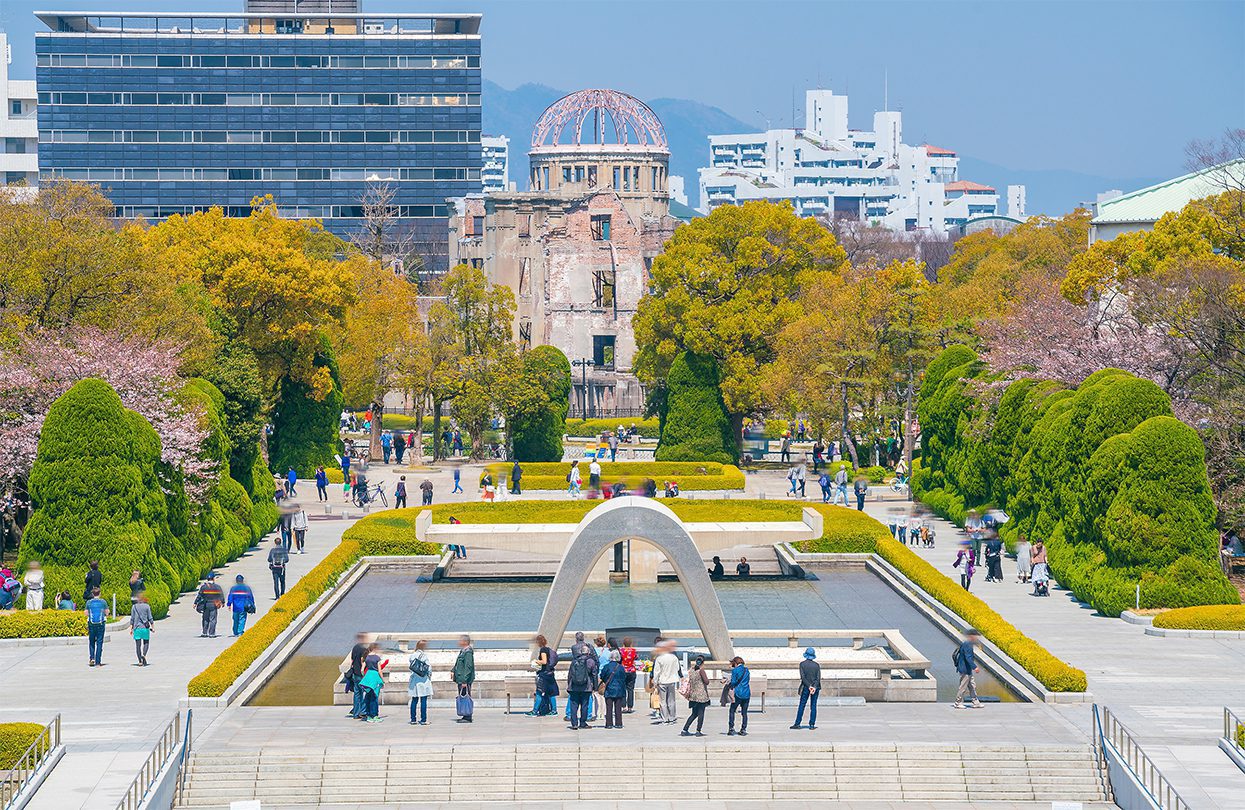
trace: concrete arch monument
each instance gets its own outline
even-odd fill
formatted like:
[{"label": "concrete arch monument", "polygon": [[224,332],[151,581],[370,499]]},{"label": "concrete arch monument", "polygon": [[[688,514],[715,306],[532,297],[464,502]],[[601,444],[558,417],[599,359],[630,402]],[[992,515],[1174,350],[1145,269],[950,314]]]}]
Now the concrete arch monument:
[{"label": "concrete arch monument", "polygon": [[683,587],[713,660],[726,661],[733,657],[733,649],[721,605],[694,541],[678,517],[667,507],[652,499],[628,496],[612,499],[593,509],[580,521],[565,550],[541,616],[538,632],[557,645],[566,630],[574,608],[596,562],[614,544],[630,538],[642,539],[661,550],[672,565]]}]

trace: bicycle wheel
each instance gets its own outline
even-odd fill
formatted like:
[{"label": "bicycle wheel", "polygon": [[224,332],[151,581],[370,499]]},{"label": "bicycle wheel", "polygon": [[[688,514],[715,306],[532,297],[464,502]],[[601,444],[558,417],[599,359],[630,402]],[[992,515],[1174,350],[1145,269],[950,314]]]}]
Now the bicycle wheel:
[{"label": "bicycle wheel", "polygon": [[377,493],[376,493],[379,499],[383,506],[388,507],[386,495],[383,490],[378,489]]}]

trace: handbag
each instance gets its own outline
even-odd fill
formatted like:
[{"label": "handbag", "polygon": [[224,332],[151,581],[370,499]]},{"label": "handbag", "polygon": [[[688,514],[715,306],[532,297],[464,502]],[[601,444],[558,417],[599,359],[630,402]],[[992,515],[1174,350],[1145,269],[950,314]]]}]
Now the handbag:
[{"label": "handbag", "polygon": [[462,686],[456,699],[456,714],[461,717],[470,717],[473,713],[473,699],[467,691],[467,687]]},{"label": "handbag", "polygon": [[661,702],[660,695],[654,690],[650,695],[649,701],[650,709],[657,710],[661,708]]}]

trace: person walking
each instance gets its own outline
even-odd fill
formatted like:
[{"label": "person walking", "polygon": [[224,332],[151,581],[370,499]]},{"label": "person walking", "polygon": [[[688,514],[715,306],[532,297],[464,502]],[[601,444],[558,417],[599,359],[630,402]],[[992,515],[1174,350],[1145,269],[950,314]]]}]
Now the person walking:
[{"label": "person walking", "polygon": [[790,497],[796,496],[798,492],[798,469],[793,465],[787,470],[786,477],[789,483],[789,489],[786,494]]},{"label": "person walking", "polygon": [[405,475],[402,475],[396,485],[395,490],[395,502],[394,509],[406,508],[407,504],[407,488]]},{"label": "person walking", "polygon": [[579,461],[576,460],[572,462],[571,468],[567,475],[568,492],[573,499],[578,498],[580,494],[582,477],[579,468]]},{"label": "person walking", "polygon": [[426,651],[427,641],[422,639],[417,642],[409,660],[410,678],[408,682],[408,695],[410,699],[410,724],[427,725],[427,701],[433,694],[431,665]]},{"label": "person walking", "polygon": [[195,609],[201,614],[202,638],[217,638],[216,627],[218,611],[224,605],[224,594],[216,580],[217,573],[209,572],[204,582],[199,589],[194,602]]},{"label": "person walking", "polygon": [[1031,548],[1026,535],[1020,534],[1017,540],[1016,549],[1017,583],[1028,583],[1031,575]]},{"label": "person walking", "polygon": [[293,536],[292,522],[293,520],[293,510],[292,505],[283,506],[279,515],[278,523],[279,535],[281,543],[287,552],[292,548]]},{"label": "person walking", "polygon": [[625,693],[623,709],[623,713],[634,713],[634,701],[635,685],[637,677],[637,652],[630,637],[625,637],[619,650],[621,663],[625,673]]},{"label": "person walking", "polygon": [[318,500],[324,502],[328,502],[328,479],[326,471],[322,464],[316,468],[315,478]]},{"label": "person walking", "polygon": [[806,483],[807,471],[806,464],[802,456],[796,467],[797,480],[799,496],[801,498],[806,497]]},{"label": "person walking", "polygon": [[403,462],[404,455],[408,445],[401,433],[396,430],[392,432],[393,446],[396,462],[400,466]]},{"label": "person walking", "polygon": [[837,504],[841,497],[842,505],[846,507],[848,503],[847,496],[848,475],[846,470],[846,466],[840,466],[835,476],[836,491],[831,502]]},{"label": "person walking", "polygon": [[615,433],[611,433],[608,439],[608,445],[610,453],[610,458],[611,462],[617,461],[616,460],[619,443],[618,437]]},{"label": "person walking", "polygon": [[287,495],[291,497],[296,496],[296,485],[298,477],[297,473],[294,467],[290,466],[286,475],[287,487]]},{"label": "person walking", "polygon": [[138,595],[146,590],[144,578],[140,570],[134,570],[129,580],[130,596],[131,604],[136,603]]},{"label": "person walking", "polygon": [[736,711],[739,710],[741,717],[739,736],[747,736],[748,710],[750,699],[750,672],[741,657],[737,656],[731,659],[732,669],[727,684],[731,701],[728,724],[728,736],[735,736],[735,727]]},{"label": "person walking", "polygon": [[272,575],[274,590],[274,599],[279,599],[286,591],[286,571],[289,560],[288,550],[279,538],[274,538],[273,546],[269,551],[267,559],[269,568]]},{"label": "person walking", "polygon": [[800,681],[799,688],[799,702],[795,721],[790,729],[800,729],[806,705],[809,709],[809,730],[816,729],[817,704],[821,688],[821,666],[815,661],[816,653],[813,647],[808,647],[804,652],[804,657],[799,666]]},{"label": "person walking", "polygon": [[24,582],[26,593],[25,609],[29,611],[38,611],[43,609],[45,582],[45,575],[40,562],[31,560],[24,577]]},{"label": "person walking", "polygon": [[90,667],[103,666],[102,655],[106,622],[111,613],[108,602],[100,597],[100,589],[96,586],[91,591],[84,607],[88,632],[88,651]]},{"label": "person walking", "polygon": [[294,511],[291,517],[291,529],[294,540],[295,549],[292,553],[300,554],[305,554],[305,539],[308,527],[308,517],[306,513],[302,508],[300,504],[294,504]]},{"label": "person walking", "polygon": [[681,678],[679,661],[676,655],[677,643],[672,640],[664,640],[661,645],[661,652],[653,661],[652,679],[660,701],[660,717],[656,724],[661,723],[672,724],[677,721],[677,688]]},{"label": "person walking", "polygon": [[831,479],[827,471],[821,471],[818,478],[818,483],[822,493],[822,503],[825,504],[829,503],[831,499]]},{"label": "person walking", "polygon": [[710,702],[708,690],[709,677],[703,667],[704,661],[704,655],[698,655],[691,670],[687,676],[687,690],[685,696],[689,703],[690,714],[681,732],[681,736],[693,736],[690,730],[692,723],[696,722],[696,730],[694,736],[705,736],[702,732],[705,712]]},{"label": "person walking", "polygon": [[790,437],[786,434],[784,434],[780,443],[780,463],[788,463],[790,460],[790,448],[791,442]]},{"label": "person walking", "polygon": [[964,541],[961,548],[957,553],[953,566],[960,569],[960,581],[964,590],[970,590],[972,578],[975,572],[976,564],[976,556],[969,541]]},{"label": "person walking", "polygon": [[137,666],[148,666],[147,656],[151,634],[154,629],[154,617],[145,592],[138,594],[138,600],[131,605],[130,623],[131,634],[134,641],[137,660]]},{"label": "person walking", "polygon": [[99,560],[94,560],[89,563],[89,568],[85,575],[85,580],[83,596],[83,605],[91,599],[94,591],[102,587],[102,574],[99,569]]},{"label": "person walking", "polygon": [[[915,547],[918,544],[923,521],[919,513],[915,511],[909,515],[907,522],[907,544]],[[902,536],[900,541],[903,542]]]},{"label": "person walking", "polygon": [[952,708],[959,709],[965,708],[963,698],[967,695],[971,700],[971,708],[983,708],[983,704],[979,700],[977,695],[975,675],[979,668],[976,661],[976,649],[981,646],[980,633],[975,629],[969,628],[953,655],[953,660],[960,678],[955,701]]},{"label": "person walking", "polygon": [[455,494],[464,492],[461,486],[461,470],[459,467],[455,466],[453,470],[453,483],[454,485],[451,494]]},{"label": "person walking", "polygon": [[472,685],[475,679],[474,652],[470,635],[463,634],[459,640],[459,651],[452,669],[452,678],[458,689],[459,696],[468,698],[463,708],[467,711],[455,721],[461,723],[471,723],[473,711],[471,696]]},{"label": "person walking", "polygon": [[380,441],[384,463],[389,465],[392,451],[392,436],[388,433],[381,432]]},{"label": "person walking", "polygon": [[433,496],[434,486],[430,478],[425,478],[421,483],[419,487],[421,491],[421,504],[425,506],[432,505],[433,501]]},{"label": "person walking", "polygon": [[858,511],[864,511],[864,504],[869,488],[869,481],[864,475],[859,475],[854,479],[853,487]]},{"label": "person walking", "polygon": [[594,457],[589,465],[589,489],[591,498],[596,498],[599,494],[601,479],[601,473],[602,469],[597,458]]},{"label": "person walking", "polygon": [[235,638],[244,634],[248,615],[255,612],[255,602],[253,593],[242,574],[238,574],[227,596],[226,603],[231,609],[233,619],[232,634]]},{"label": "person walking", "polygon": [[986,543],[984,552],[987,569],[986,582],[1002,582],[1003,577],[1001,564],[1003,549],[1003,545],[996,533],[991,532],[990,536]]},{"label": "person walking", "polygon": [[570,649],[572,658],[567,677],[568,692],[567,713],[571,730],[587,729],[589,716],[589,700],[598,683],[599,665],[594,648],[586,642],[582,632],[577,632],[575,642]]},{"label": "person walking", "polygon": [[510,493],[514,495],[518,495],[522,494],[521,486],[522,468],[517,458],[512,466],[511,475],[511,484]]},{"label": "person walking", "polygon": [[623,728],[622,717],[622,710],[626,697],[626,672],[621,660],[620,650],[609,650],[607,662],[600,672],[600,679],[603,687],[601,693],[605,706],[605,729]]}]

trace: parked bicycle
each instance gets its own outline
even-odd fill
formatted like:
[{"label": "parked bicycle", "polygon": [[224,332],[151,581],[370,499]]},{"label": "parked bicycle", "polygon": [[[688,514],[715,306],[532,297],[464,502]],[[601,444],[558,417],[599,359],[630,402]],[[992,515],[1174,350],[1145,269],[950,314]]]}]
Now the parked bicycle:
[{"label": "parked bicycle", "polygon": [[353,490],[353,500],[356,506],[362,507],[369,503],[379,500],[382,505],[388,507],[387,500],[382,484],[377,484],[373,486],[357,487]]}]

